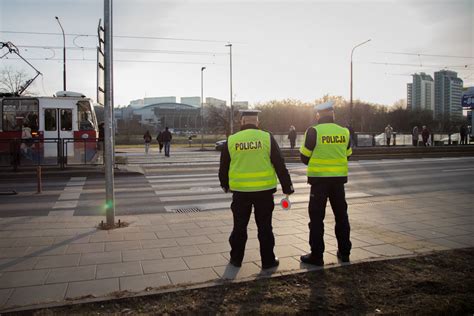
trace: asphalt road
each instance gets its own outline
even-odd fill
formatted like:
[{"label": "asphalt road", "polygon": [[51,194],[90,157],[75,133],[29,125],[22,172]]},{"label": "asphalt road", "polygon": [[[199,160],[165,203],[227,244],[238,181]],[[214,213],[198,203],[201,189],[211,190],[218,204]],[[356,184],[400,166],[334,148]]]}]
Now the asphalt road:
[{"label": "asphalt road", "polygon": [[[167,159],[154,153],[147,157],[138,152],[129,154],[129,163],[142,168],[146,174],[131,173],[118,175],[115,180],[116,215],[133,214],[156,213],[184,211],[229,210],[231,195],[222,193],[217,176],[219,155],[214,152],[175,153],[171,158]],[[474,157],[461,157],[457,158],[443,158],[355,161],[349,164],[349,180],[346,191],[349,204],[354,203],[361,197],[401,195],[422,192],[438,192],[442,194],[461,190],[474,193]],[[101,215],[104,211],[103,205],[105,196],[103,175],[95,173],[86,174],[82,177],[70,177],[67,173],[51,178],[46,177],[43,181],[43,194],[36,194],[36,179],[20,179],[0,177],[0,192],[5,192],[12,189],[17,191],[19,195],[0,195],[0,217],[19,216],[44,216],[59,214],[74,216]],[[305,166],[298,163],[288,164],[296,191],[291,197],[293,207],[307,207],[309,187],[306,183]],[[277,203],[282,196],[281,192],[277,192],[275,200]]]}]

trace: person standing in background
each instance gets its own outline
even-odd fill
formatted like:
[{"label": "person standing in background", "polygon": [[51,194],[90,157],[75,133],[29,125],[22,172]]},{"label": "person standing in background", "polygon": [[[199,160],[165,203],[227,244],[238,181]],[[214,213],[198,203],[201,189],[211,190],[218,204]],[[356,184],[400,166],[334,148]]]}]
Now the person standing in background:
[{"label": "person standing in background", "polygon": [[172,138],[172,135],[168,127],[165,127],[165,131],[162,132],[162,139],[164,144],[165,156],[166,157],[170,157],[170,146]]},{"label": "person standing in background", "polygon": [[163,142],[162,132],[160,131],[158,131],[158,135],[157,135],[156,139],[159,145],[159,153],[161,153],[164,145]]},{"label": "person standing in background", "polygon": [[290,145],[291,149],[294,149],[295,147],[297,135],[296,131],[294,126],[292,125],[290,128],[288,136],[289,142],[290,140]]},{"label": "person standing in background", "polygon": [[393,133],[393,129],[390,125],[389,123],[385,129],[386,143],[389,148],[390,146],[390,144]]},{"label": "person standing in background", "polygon": [[144,138],[145,146],[145,152],[146,156],[148,154],[150,145],[152,138],[148,130],[147,130],[143,137]]},{"label": "person standing in background", "polygon": [[418,126],[415,125],[412,131],[412,138],[413,146],[417,147],[418,145],[419,137],[419,133]]},{"label": "person standing in background", "polygon": [[430,134],[430,132],[425,125],[424,127],[423,125],[422,129],[422,133],[421,131],[423,146],[426,147],[429,145],[428,142]]}]

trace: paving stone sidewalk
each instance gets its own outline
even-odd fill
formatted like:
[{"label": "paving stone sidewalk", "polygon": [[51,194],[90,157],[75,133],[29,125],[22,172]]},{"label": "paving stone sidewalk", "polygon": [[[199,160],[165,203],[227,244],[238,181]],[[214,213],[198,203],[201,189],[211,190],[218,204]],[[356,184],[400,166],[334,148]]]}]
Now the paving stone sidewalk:
[{"label": "paving stone sidewalk", "polygon": [[[206,282],[214,283],[226,280],[244,280],[305,271],[316,268],[300,263],[299,255],[308,251],[308,217],[306,208],[302,207],[287,211],[275,210],[273,223],[276,242],[275,253],[282,261],[277,269],[266,271],[261,270],[256,227],[253,219],[249,225],[249,238],[243,265],[240,269],[228,265],[229,253],[228,237],[232,227],[232,216],[229,210],[182,214],[164,214],[117,217],[129,223],[129,227],[108,231],[97,230],[96,226],[105,216],[56,216],[0,218],[0,311],[20,307],[25,308],[44,303],[68,303],[76,299],[110,297],[121,291],[137,293],[156,288],[176,288],[191,284]],[[351,258],[353,263],[376,259],[414,255],[433,251],[474,246],[474,222],[472,196],[469,192],[444,192],[364,198],[350,200],[349,209],[353,247]],[[325,262],[327,267],[339,265],[336,256],[337,246],[334,234],[334,219],[328,204],[326,219],[326,245]]]}]

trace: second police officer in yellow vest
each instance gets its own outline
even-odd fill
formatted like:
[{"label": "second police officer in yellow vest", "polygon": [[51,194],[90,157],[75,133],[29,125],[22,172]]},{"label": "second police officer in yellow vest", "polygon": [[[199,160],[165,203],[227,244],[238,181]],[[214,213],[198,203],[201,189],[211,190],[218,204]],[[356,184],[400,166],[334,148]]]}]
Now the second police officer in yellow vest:
[{"label": "second police officer in yellow vest", "polygon": [[350,234],[350,229],[344,185],[347,181],[348,169],[348,158],[352,153],[349,130],[334,123],[333,101],[316,106],[318,124],[307,129],[304,144],[300,149],[300,156],[303,163],[307,165],[307,172],[308,182],[311,186],[309,206],[310,227],[309,241],[311,252],[300,257],[302,262],[320,266],[324,265],[323,255],[325,247],[323,238],[324,234],[324,220],[327,201],[329,199],[335,218],[335,231],[338,247],[337,257],[343,262],[348,262],[351,249]]},{"label": "second police officer in yellow vest", "polygon": [[275,243],[272,227],[272,214],[274,207],[273,195],[276,191],[278,178],[281,184],[283,192],[288,195],[294,192],[290,176],[283,159],[278,145],[272,135],[268,132],[258,129],[258,111],[247,110],[241,112],[241,130],[228,138],[227,145],[223,149],[221,155],[219,174],[220,183],[225,192],[231,191],[233,195],[231,207],[234,225],[229,240],[231,246],[230,263],[235,266],[240,267],[243,260],[247,238],[247,226],[254,206],[255,219],[258,229],[258,238],[260,245],[261,264],[263,269],[271,268],[277,266],[279,262],[273,251]]}]

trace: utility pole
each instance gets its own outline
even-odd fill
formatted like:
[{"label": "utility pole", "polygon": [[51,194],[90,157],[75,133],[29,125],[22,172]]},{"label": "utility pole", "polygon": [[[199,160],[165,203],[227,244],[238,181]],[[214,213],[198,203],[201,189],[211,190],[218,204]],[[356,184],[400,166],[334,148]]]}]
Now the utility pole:
[{"label": "utility pole", "polygon": [[114,138],[113,117],[113,75],[112,71],[113,67],[112,49],[113,49],[112,29],[113,25],[112,12],[112,0],[104,0],[104,25],[105,41],[104,45],[105,51],[105,74],[104,79],[105,93],[104,116],[104,145],[105,153],[104,157],[105,177],[106,192],[105,203],[106,219],[108,227],[113,227],[115,224],[114,177],[114,164],[113,160],[114,156],[113,149]]},{"label": "utility pole", "polygon": [[203,105],[204,107],[203,87],[203,74],[206,67],[202,67],[201,70],[201,150],[204,150],[203,131],[203,122],[204,110]]},{"label": "utility pole", "polygon": [[234,118],[233,119],[234,114],[233,109],[233,101],[232,82],[232,44],[230,43],[224,46],[229,47],[230,51],[230,134],[233,134],[234,130],[233,124]]},{"label": "utility pole", "polygon": [[58,17],[59,16],[55,16],[55,18],[57,21],[62,31],[63,39],[63,91],[66,91],[66,52],[65,39],[65,35],[64,30],[62,26]]},{"label": "utility pole", "polygon": [[353,56],[354,50],[358,47],[363,45],[372,40],[370,39],[368,39],[368,40],[361,43],[353,47],[353,48],[351,52],[350,71],[350,124],[352,127],[353,123]]}]

